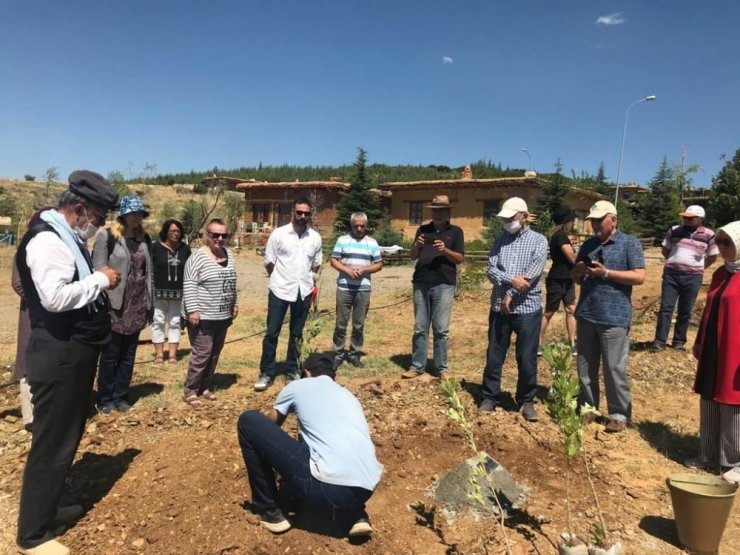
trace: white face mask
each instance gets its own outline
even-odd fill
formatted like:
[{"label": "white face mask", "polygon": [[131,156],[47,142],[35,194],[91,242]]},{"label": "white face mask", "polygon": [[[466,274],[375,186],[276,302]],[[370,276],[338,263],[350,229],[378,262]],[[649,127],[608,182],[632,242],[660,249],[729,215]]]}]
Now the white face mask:
[{"label": "white face mask", "polygon": [[75,231],[78,235],[82,241],[86,241],[95,236],[99,228],[91,223],[89,221],[87,226],[84,230],[79,228],[80,227],[75,227]]},{"label": "white face mask", "polygon": [[504,229],[509,233],[514,234],[521,230],[521,222],[518,220],[514,220],[506,224],[505,222],[503,225]]}]

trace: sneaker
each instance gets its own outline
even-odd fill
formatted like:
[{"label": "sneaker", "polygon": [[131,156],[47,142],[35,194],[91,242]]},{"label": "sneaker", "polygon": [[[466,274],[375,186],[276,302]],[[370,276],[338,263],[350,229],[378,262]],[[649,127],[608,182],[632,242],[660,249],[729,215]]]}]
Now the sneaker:
[{"label": "sneaker", "polygon": [[664,343],[658,341],[654,341],[649,348],[650,353],[656,353],[665,350],[666,346]]},{"label": "sneaker", "polygon": [[404,379],[412,379],[417,378],[423,375],[424,372],[421,372],[416,370],[412,368],[402,373],[401,376]]},{"label": "sneaker", "polygon": [[340,355],[342,356],[335,356],[334,360],[333,361],[333,366],[335,373],[340,366],[341,366],[344,361],[344,355]]},{"label": "sneaker", "polygon": [[571,353],[574,358],[578,356],[578,353],[577,348],[575,345],[571,347]]},{"label": "sneaker", "polygon": [[[296,371],[289,372],[286,374],[286,378],[290,381],[294,381],[298,380],[302,377],[300,372],[296,370]],[[255,385],[255,389],[257,389],[256,383]]]},{"label": "sneaker", "polygon": [[538,346],[537,351],[537,356],[540,357],[542,356],[542,347],[540,346]]},{"label": "sneaker", "polygon": [[681,342],[674,342],[671,346],[674,350],[683,351],[685,351],[685,343]]},{"label": "sneaker", "polygon": [[373,531],[372,527],[367,517],[363,517],[356,521],[351,528],[348,533],[349,537],[353,538],[362,537],[366,537],[372,535]]},{"label": "sneaker", "polygon": [[490,413],[494,412],[497,406],[492,400],[488,399],[484,399],[479,406],[478,409],[479,412]]},{"label": "sneaker", "polygon": [[364,368],[365,365],[361,360],[359,356],[354,356],[356,357],[350,357],[348,358],[348,362],[353,366],[357,368]]},{"label": "sneaker", "polygon": [[695,457],[690,458],[683,461],[683,465],[691,469],[706,469],[709,465],[707,460],[702,456],[700,455]]},{"label": "sneaker", "polygon": [[123,413],[131,411],[134,408],[126,401],[120,401],[115,403],[115,410],[119,412],[123,412]]},{"label": "sneaker", "polygon": [[740,483],[740,467],[735,467],[722,474],[722,478],[728,482],[736,484]]},{"label": "sneaker", "polygon": [[261,373],[258,378],[253,387],[255,391],[263,391],[267,389],[272,383],[272,378],[266,374]]},{"label": "sneaker", "polygon": [[604,430],[608,433],[619,433],[625,431],[627,427],[627,422],[624,420],[610,419],[606,425]]},{"label": "sneaker", "polygon": [[105,403],[107,404],[99,405],[98,410],[101,414],[105,415],[109,415],[114,409],[115,411],[115,405],[111,403]]},{"label": "sneaker", "polygon": [[291,524],[289,522],[283,515],[280,509],[276,508],[263,512],[260,516],[260,523],[272,533],[277,534],[285,532],[291,528]]},{"label": "sneaker", "polygon": [[521,408],[521,413],[524,419],[529,422],[536,422],[539,418],[535,406],[534,402],[524,402]]}]

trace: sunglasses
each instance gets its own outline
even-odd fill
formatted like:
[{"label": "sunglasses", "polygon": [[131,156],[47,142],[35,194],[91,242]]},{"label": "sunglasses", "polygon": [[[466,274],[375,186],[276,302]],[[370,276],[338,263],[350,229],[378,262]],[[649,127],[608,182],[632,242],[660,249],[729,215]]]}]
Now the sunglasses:
[{"label": "sunglasses", "polygon": [[295,214],[298,216],[305,216],[307,217],[311,215],[311,211],[309,211],[295,210]]},{"label": "sunglasses", "polygon": [[224,240],[228,239],[229,235],[229,233],[217,233],[209,232],[209,234],[210,238],[214,240],[219,239],[224,239]]},{"label": "sunglasses", "polygon": [[732,240],[720,238],[716,238],[714,243],[718,246],[729,247],[734,245],[734,243]]}]

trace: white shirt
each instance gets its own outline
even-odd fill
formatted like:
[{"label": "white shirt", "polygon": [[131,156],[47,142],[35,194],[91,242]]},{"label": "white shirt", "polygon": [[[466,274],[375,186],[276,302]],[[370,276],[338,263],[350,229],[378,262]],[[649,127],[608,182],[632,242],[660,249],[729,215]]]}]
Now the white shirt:
[{"label": "white shirt", "polygon": [[292,302],[297,301],[299,294],[302,300],[309,296],[314,286],[312,269],[321,265],[322,261],[322,243],[320,235],[311,228],[307,228],[300,236],[294,231],[292,222],[276,229],[271,233],[266,246],[264,261],[265,266],[274,263],[274,269],[270,276],[269,287],[270,291],[281,300]]},{"label": "white shirt", "polygon": [[26,251],[26,262],[28,266],[42,306],[48,311],[54,313],[64,312],[82,308],[96,299],[101,293],[109,288],[110,282],[104,273],[97,271],[79,281],[72,281],[76,270],[74,258],[68,247],[57,234],[50,231],[42,231],[29,241]]}]

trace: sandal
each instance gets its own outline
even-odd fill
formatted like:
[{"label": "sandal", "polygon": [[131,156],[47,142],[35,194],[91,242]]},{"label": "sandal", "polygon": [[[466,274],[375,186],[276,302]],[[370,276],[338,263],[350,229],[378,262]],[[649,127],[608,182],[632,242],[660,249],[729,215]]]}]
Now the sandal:
[{"label": "sandal", "polygon": [[155,364],[153,365],[159,367],[163,366],[164,361],[162,357],[156,357],[153,364]]},{"label": "sandal", "polygon": [[183,397],[183,399],[189,406],[193,407],[197,407],[202,406],[202,402],[198,397],[198,396],[194,394],[187,397]]},{"label": "sandal", "polygon": [[168,362],[168,364],[173,366],[176,365],[177,365],[178,361],[175,359],[169,358],[167,362]]},{"label": "sandal", "polygon": [[202,397],[209,401],[214,401],[217,399],[217,395],[213,392],[209,390],[205,390],[202,394]]}]

